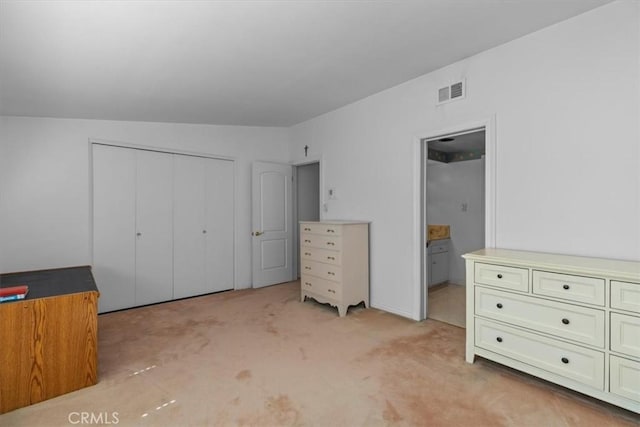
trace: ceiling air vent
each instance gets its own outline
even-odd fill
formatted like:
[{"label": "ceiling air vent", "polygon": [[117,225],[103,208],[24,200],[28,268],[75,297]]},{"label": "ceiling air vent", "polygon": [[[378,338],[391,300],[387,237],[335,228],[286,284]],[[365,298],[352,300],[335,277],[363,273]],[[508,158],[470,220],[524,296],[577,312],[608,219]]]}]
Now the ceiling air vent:
[{"label": "ceiling air vent", "polygon": [[438,104],[441,104],[465,98],[465,81],[463,80],[452,84],[448,86],[443,87],[438,90]]}]

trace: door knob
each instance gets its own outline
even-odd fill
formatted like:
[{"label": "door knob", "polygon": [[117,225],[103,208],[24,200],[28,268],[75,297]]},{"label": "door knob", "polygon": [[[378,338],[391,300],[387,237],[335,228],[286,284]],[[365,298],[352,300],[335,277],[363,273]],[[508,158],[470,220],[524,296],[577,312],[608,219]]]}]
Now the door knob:
[{"label": "door knob", "polygon": [[255,236],[259,236],[265,233],[258,231],[255,232],[252,232],[252,235]]}]

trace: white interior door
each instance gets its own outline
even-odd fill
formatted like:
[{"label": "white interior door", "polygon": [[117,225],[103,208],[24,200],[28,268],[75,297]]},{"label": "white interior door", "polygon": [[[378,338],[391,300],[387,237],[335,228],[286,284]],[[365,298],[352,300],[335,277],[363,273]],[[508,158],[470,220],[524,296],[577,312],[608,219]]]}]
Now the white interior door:
[{"label": "white interior door", "polygon": [[136,294],[135,301],[136,305],[141,305],[170,300],[173,296],[173,196],[173,160],[171,154],[140,150],[136,150],[137,162],[137,180],[136,251]]},{"label": "white interior door", "polygon": [[208,293],[234,289],[234,260],[235,256],[234,233],[235,228],[234,211],[234,165],[232,161],[213,159],[206,159],[205,167],[206,207],[205,223],[206,227],[206,278]]},{"label": "white interior door", "polygon": [[135,188],[136,152],[116,147],[94,144],[92,148],[93,166],[93,273],[100,292],[99,311],[105,312],[131,307],[135,299],[135,204],[136,192]]},{"label": "white interior door", "polygon": [[292,280],[292,226],[291,222],[292,206],[292,165],[262,162],[254,162],[252,170],[252,259],[253,287],[261,287]]},{"label": "white interior door", "polygon": [[206,194],[205,185],[205,163],[207,159],[198,157],[179,155],[174,155],[174,252],[174,267],[173,298],[180,298],[212,292],[208,289],[205,274],[205,248],[207,233],[205,225]]}]

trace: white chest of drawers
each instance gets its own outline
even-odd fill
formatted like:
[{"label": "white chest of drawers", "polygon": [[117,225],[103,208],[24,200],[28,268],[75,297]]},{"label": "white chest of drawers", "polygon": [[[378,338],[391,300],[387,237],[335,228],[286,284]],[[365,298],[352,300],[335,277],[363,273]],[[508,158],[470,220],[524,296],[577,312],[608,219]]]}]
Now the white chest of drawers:
[{"label": "white chest of drawers", "polygon": [[497,249],[484,249],[463,255],[466,261],[467,286],[466,361],[472,364],[476,355],[492,360],[640,414],[640,262],[622,261]]},{"label": "white chest of drawers", "polygon": [[300,222],[301,296],[301,302],[307,297],[313,298],[322,303],[328,303],[338,308],[338,312],[341,317],[346,315],[349,306],[364,302],[365,306],[369,307],[369,223],[353,221],[328,221],[324,222]]}]

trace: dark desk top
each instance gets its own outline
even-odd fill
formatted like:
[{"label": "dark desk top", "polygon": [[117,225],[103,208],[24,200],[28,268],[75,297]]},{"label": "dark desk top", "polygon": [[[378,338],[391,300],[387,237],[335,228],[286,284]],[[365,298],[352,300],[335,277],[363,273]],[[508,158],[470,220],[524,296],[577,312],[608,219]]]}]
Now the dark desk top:
[{"label": "dark desk top", "polygon": [[[98,291],[96,284],[89,266],[75,267],[4,274],[0,274],[0,288],[10,287],[20,285],[27,285],[29,289],[27,296],[22,300],[16,300],[20,301],[85,292]],[[17,301],[8,301],[1,304],[11,303]]]}]

